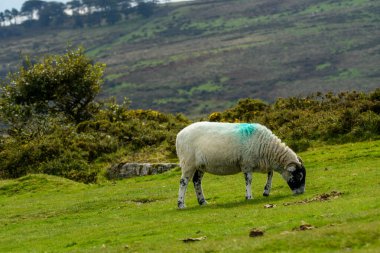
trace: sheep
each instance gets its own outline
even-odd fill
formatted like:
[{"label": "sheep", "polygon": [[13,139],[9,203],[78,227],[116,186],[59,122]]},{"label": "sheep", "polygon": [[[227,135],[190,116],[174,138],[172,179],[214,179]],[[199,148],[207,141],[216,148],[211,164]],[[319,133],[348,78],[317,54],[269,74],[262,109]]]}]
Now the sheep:
[{"label": "sheep", "polygon": [[304,192],[306,171],[302,161],[299,157],[266,127],[256,123],[228,123],[206,122],[197,122],[186,127],[178,133],[176,140],[176,149],[182,172],[178,197],[178,209],[185,208],[185,195],[188,183],[192,178],[199,205],[203,205],[207,204],[202,189],[202,178],[205,172],[217,175],[230,175],[243,172],[246,185],[246,192],[245,197],[247,200],[252,199],[251,185],[252,181],[252,172],[267,173],[267,181],[262,195],[269,196],[272,182],[273,171],[280,173],[291,189],[294,194],[300,194]]}]

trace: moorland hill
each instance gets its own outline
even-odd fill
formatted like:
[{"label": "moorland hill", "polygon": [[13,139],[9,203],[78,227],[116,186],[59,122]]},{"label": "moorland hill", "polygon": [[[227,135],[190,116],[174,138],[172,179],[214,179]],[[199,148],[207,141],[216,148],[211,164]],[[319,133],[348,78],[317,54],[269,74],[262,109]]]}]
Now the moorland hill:
[{"label": "moorland hill", "polygon": [[355,90],[370,91],[379,86],[380,76],[380,2],[371,0],[318,1],[266,0],[244,0],[240,1],[218,0],[188,2],[160,5],[151,16],[133,15],[112,25],[106,24],[96,26],[79,28],[60,28],[28,29],[9,37],[1,38],[0,49],[0,65],[2,76],[10,70],[15,70],[20,62],[20,53],[40,56],[49,53],[61,53],[70,45],[74,46],[81,45],[86,49],[86,53],[96,61],[106,63],[107,67],[101,97],[115,96],[121,102],[124,96],[132,100],[132,108],[150,108],[173,113],[181,112],[191,116],[205,115],[214,111],[222,111],[236,103],[238,99],[247,97],[258,98],[271,103],[275,98],[310,94],[317,91],[338,91]]}]

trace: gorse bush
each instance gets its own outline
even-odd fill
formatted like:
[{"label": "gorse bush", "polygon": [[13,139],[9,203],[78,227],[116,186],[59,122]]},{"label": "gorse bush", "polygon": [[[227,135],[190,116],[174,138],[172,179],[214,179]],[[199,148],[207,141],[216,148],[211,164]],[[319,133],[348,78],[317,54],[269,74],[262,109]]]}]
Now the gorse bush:
[{"label": "gorse bush", "polygon": [[[86,150],[78,147],[75,142],[79,138],[74,131],[73,125],[58,125],[51,125],[50,130],[40,135],[35,135],[27,137],[17,138],[20,136],[12,136],[5,139],[0,148],[0,175],[4,178],[13,178],[22,176],[28,173],[43,173],[64,176],[78,181],[89,182],[88,177],[92,174],[87,163]],[[81,172],[81,178],[76,177],[74,171]]]},{"label": "gorse bush", "polygon": [[311,140],[325,141],[332,143],[336,143],[365,140],[372,138],[378,138],[380,134],[380,88],[370,93],[354,92],[344,92],[337,94],[329,93],[325,94],[319,93],[303,98],[294,97],[286,98],[279,98],[272,105],[267,104],[262,101],[253,99],[246,99],[240,100],[236,106],[224,112],[216,112],[209,115],[209,121],[240,122],[256,122],[264,124],[274,131],[278,136],[286,141],[290,146],[296,150],[304,150],[308,148]]},{"label": "gorse bush", "polygon": [[122,118],[112,121],[107,118],[111,112],[101,109],[97,115],[92,120],[84,121],[78,124],[51,124],[49,130],[45,130],[45,134],[36,135],[20,138],[16,136],[11,136],[4,139],[0,147],[0,177],[5,178],[19,177],[29,173],[43,173],[61,176],[78,181],[89,183],[96,182],[99,169],[96,165],[98,159],[115,162],[109,159],[117,159],[125,155],[136,152],[145,147],[151,147],[165,150],[168,158],[175,156],[175,137],[177,132],[190,122],[179,116],[167,115],[154,111],[130,110],[125,107]]},{"label": "gorse bush", "polygon": [[[89,121],[85,121],[77,125],[77,132],[82,133],[104,133],[108,138],[113,139],[117,142],[119,146],[123,146],[128,145],[128,147],[134,150],[137,150],[147,146],[153,146],[165,142],[170,146],[174,146],[176,133],[190,122],[186,118],[180,115],[176,116],[168,114],[164,114],[160,112],[152,110],[131,110],[124,106],[117,105],[114,101],[110,104],[108,103],[104,109],[101,109],[94,119]],[[174,156],[175,154],[172,149],[168,147],[168,148]]]}]

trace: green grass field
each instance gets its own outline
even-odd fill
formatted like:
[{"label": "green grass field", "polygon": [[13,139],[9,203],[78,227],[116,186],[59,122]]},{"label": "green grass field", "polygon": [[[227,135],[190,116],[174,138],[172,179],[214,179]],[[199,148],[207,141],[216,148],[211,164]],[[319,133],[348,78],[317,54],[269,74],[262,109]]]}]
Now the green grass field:
[{"label": "green grass field", "polygon": [[[279,175],[275,173],[271,196],[266,198],[261,195],[265,182],[265,175],[255,174],[253,186],[254,199],[248,202],[244,198],[244,180],[242,174],[223,177],[206,174],[204,180],[204,189],[209,205],[204,207],[198,207],[192,186],[189,187],[187,197],[187,209],[181,211],[176,208],[178,185],[180,174],[178,169],[159,175],[88,185],[78,183],[56,177],[41,175],[31,175],[15,180],[0,181],[0,252],[265,252],[380,252],[380,175],[379,171],[380,159],[380,140],[360,143],[329,146],[321,146],[299,154],[305,162],[307,171],[307,187],[305,195],[291,196],[291,191]],[[326,201],[320,201],[319,195],[335,191],[342,194]],[[250,237],[248,233],[255,228],[264,231],[264,235],[259,237]],[[184,243],[182,239],[207,237],[201,241]],[[303,231],[298,229],[303,224],[311,225],[312,229]],[[275,204],[275,208],[263,208],[267,204]]]}]

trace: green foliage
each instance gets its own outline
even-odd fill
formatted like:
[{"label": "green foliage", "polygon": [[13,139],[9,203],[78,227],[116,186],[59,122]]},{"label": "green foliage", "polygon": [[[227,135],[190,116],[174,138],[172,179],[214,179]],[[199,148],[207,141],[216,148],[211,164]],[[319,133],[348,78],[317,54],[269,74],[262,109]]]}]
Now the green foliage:
[{"label": "green foliage", "polygon": [[293,148],[297,151],[306,150],[310,145],[311,140],[325,141],[332,143],[337,143],[366,140],[373,138],[378,138],[380,134],[380,98],[379,100],[380,88],[371,93],[349,92],[343,92],[336,95],[332,93],[323,94],[319,93],[305,98],[295,97],[277,99],[274,104],[268,105],[259,100],[251,99],[246,99],[240,100],[236,106],[221,113],[213,113],[209,115],[209,120],[214,121],[241,122],[256,122],[264,124],[274,131],[279,137],[283,139]]},{"label": "green foliage", "polygon": [[[60,176],[87,183],[96,181],[96,177],[97,171],[90,168],[89,163],[92,153],[98,150],[102,150],[105,145],[103,140],[95,143],[93,138],[89,140],[88,136],[76,134],[73,125],[54,124],[49,126],[51,128],[42,135],[24,136],[14,136],[6,138],[0,149],[0,178],[16,178],[31,173],[43,173]],[[107,150],[112,149],[112,145],[107,146]]]},{"label": "green foliage", "polygon": [[258,117],[259,115],[263,115],[268,107],[266,103],[260,100],[247,98],[245,99],[241,99],[236,106],[222,113],[214,113],[210,114],[209,119],[211,121],[222,121],[237,122],[235,121],[247,122],[251,121],[253,117]]},{"label": "green foliage", "polygon": [[[27,122],[22,131],[13,133],[7,137],[0,137],[0,178],[16,178],[31,173],[43,173],[53,175],[62,176],[79,182],[92,183],[97,181],[97,176],[101,168],[97,164],[103,162],[113,162],[121,157],[136,153],[148,147],[152,147],[155,152],[164,152],[163,156],[167,159],[175,156],[175,138],[177,133],[190,122],[181,115],[175,116],[161,113],[153,110],[132,110],[128,109],[129,101],[125,100],[123,104],[117,104],[114,99],[108,102],[103,102],[96,114],[93,115],[93,119],[76,124],[63,121],[53,115],[46,115],[36,114],[40,116]],[[145,160],[149,156],[153,154],[145,154]]]},{"label": "green foliage", "polygon": [[93,100],[100,90],[103,72],[105,66],[94,62],[84,55],[83,49],[79,48],[78,50],[69,50],[65,55],[50,55],[43,58],[40,63],[34,63],[26,57],[24,65],[18,72],[9,75],[8,80],[3,86],[0,103],[0,111],[5,119],[12,124],[22,124],[36,114],[45,114],[62,113],[70,120],[78,122],[89,118],[93,112],[94,105]]},{"label": "green foliage", "polygon": [[8,123],[8,132],[11,136],[3,138],[0,148],[0,178],[13,178],[36,172],[62,176],[82,182],[92,182],[96,181],[97,170],[91,168],[89,163],[94,159],[104,153],[114,152],[117,148],[112,141],[96,133],[92,135],[80,134],[75,133],[75,123],[90,119],[98,110],[97,105],[93,100],[100,90],[104,65],[96,63],[84,55],[83,49],[69,50],[63,55],[49,55],[43,58],[40,63],[33,63],[30,59],[26,58],[24,65],[19,71],[9,75],[7,81],[3,84],[0,102],[0,117]]},{"label": "green foliage", "polygon": [[89,132],[96,131],[105,133],[117,139],[120,145],[128,145],[135,150],[138,150],[147,146],[154,146],[166,142],[172,155],[175,155],[175,150],[170,147],[175,146],[175,137],[177,132],[188,124],[189,124],[189,120],[180,115],[175,116],[152,110],[130,110],[128,107],[129,102],[125,100],[122,105],[117,104],[114,100],[104,104],[103,108],[98,113],[94,120],[85,122],[78,125],[78,132]]}]

